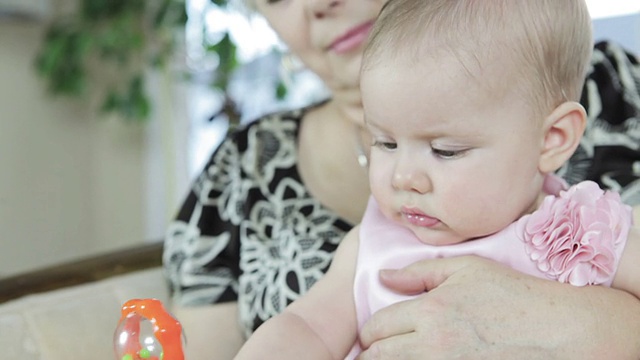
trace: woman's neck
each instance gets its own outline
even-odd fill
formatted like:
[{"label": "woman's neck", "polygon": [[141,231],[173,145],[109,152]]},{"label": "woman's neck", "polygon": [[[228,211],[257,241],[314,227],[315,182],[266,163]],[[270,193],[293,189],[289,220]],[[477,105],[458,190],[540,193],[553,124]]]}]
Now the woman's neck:
[{"label": "woman's neck", "polygon": [[367,169],[358,165],[358,143],[362,137],[362,120],[353,116],[357,111],[356,106],[348,109],[338,102],[332,100],[309,112],[303,120],[300,131],[299,146],[299,171],[310,192],[322,203],[342,217],[354,223],[359,222],[365,208],[369,193]]},{"label": "woman's neck", "polygon": [[359,125],[360,126],[364,126],[364,115],[362,106],[361,95],[358,87],[347,87],[349,88],[340,89],[334,92],[332,97],[333,105],[337,113],[341,114],[340,117],[351,122]]}]

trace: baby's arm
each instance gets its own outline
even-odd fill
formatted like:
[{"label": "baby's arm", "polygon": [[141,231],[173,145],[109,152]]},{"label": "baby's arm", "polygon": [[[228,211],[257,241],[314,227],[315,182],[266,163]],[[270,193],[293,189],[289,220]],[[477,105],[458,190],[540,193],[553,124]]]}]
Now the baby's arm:
[{"label": "baby's arm", "polygon": [[357,338],[357,322],[353,296],[353,283],[358,247],[358,227],[354,227],[343,240],[337,250],[329,270],[307,293],[288,306],[281,314],[272,318],[259,327],[241,349],[235,359],[239,360],[244,359],[342,359],[346,356]]},{"label": "baby's arm", "polygon": [[620,261],[618,269],[613,282],[612,287],[629,292],[640,299],[640,228],[632,227],[630,231],[626,245]]}]

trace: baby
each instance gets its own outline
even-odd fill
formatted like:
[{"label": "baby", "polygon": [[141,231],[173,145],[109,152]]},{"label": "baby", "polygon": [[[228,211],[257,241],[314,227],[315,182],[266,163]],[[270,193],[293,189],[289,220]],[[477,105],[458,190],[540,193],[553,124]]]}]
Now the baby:
[{"label": "baby", "polygon": [[578,145],[586,123],[585,111],[578,102],[592,47],[590,18],[584,0],[489,1],[467,0],[390,0],[381,12],[364,56],[361,74],[361,88],[366,124],[372,136],[369,174],[372,197],[362,221],[341,243],[328,273],[308,293],[290,305],[285,312],[262,325],[239,352],[237,359],[330,359],[355,358],[359,353],[358,330],[375,311],[409,297],[392,292],[379,283],[378,274],[381,269],[402,267],[422,259],[475,254],[496,260],[525,273],[578,286],[595,285],[613,286],[640,297],[640,250],[637,231],[631,228],[631,211],[615,193],[602,191],[595,183],[585,182],[569,187],[553,173],[572,155]]}]

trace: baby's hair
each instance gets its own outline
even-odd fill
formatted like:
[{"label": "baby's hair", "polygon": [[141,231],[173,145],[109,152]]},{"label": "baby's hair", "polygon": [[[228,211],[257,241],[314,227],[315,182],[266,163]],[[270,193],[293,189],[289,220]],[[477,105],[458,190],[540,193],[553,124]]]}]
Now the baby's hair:
[{"label": "baby's hair", "polygon": [[400,58],[416,63],[428,56],[454,55],[473,78],[475,69],[480,69],[482,59],[497,59],[505,62],[505,71],[514,71],[505,78],[519,79],[509,86],[534,102],[534,111],[545,114],[564,101],[579,101],[592,50],[591,20],[585,0],[390,0],[383,8],[371,34],[364,56],[362,71],[366,71],[383,60],[396,60]]}]

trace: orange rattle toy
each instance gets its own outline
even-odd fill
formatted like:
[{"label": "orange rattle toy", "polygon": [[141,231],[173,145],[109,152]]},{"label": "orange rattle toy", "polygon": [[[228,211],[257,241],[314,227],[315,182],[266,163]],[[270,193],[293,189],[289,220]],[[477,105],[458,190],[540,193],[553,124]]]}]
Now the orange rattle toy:
[{"label": "orange rattle toy", "polygon": [[123,305],[119,322],[114,335],[114,348],[117,360],[184,360],[182,344],[182,329],[180,323],[167,312],[160,301],[156,299],[133,299],[128,301]]}]

